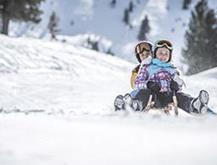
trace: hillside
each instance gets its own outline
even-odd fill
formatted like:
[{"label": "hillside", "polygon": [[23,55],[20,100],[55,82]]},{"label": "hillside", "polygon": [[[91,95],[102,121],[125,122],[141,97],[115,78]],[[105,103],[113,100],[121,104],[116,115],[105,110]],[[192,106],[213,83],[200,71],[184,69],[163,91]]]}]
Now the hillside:
[{"label": "hillside", "polygon": [[[174,44],[174,62],[183,70],[183,65],[180,60],[181,58],[181,49],[184,45],[184,36],[189,20],[191,9],[192,11],[198,0],[193,0],[188,10],[182,10],[182,1],[171,0],[116,0],[116,5],[112,8],[110,4],[111,0],[72,0],[74,1],[68,0],[59,1],[53,0],[47,0],[41,6],[44,13],[42,16],[42,20],[40,24],[36,25],[29,23],[12,23],[11,28],[11,35],[20,36],[33,36],[41,38],[45,38],[49,37],[49,33],[47,27],[50,15],[54,10],[59,18],[58,28],[60,31],[58,34],[60,39],[65,38],[66,42],[70,38],[66,37],[61,37],[64,35],[72,37],[77,44],[84,46],[88,36],[93,40],[99,40],[99,48],[101,52],[107,52],[109,49],[119,57],[135,62],[135,59],[133,55],[134,47],[137,42],[137,37],[142,19],[147,15],[150,21],[151,32],[148,36],[149,40],[153,42],[162,38],[171,40]],[[132,28],[123,23],[123,14],[125,9],[129,7],[130,1],[132,1],[134,6],[133,10],[130,14],[130,23]],[[208,4],[211,8],[215,9],[217,6],[216,0],[209,0]],[[79,36],[80,40],[76,41]]]},{"label": "hillside", "polygon": [[[5,165],[51,165],[69,165],[73,164],[80,165],[107,165],[111,164],[118,165],[123,164],[127,165],[162,164],[180,165],[185,164],[189,165],[196,164],[200,165],[204,164],[215,165],[217,161],[216,155],[217,141],[217,126],[216,118],[209,116],[192,116],[182,112],[178,118],[171,116],[154,117],[140,113],[117,113],[113,111],[113,100],[116,95],[130,91],[129,82],[130,72],[134,65],[121,59],[86,49],[66,43],[43,41],[38,39],[24,38],[11,38],[0,36],[1,43],[0,56],[0,77],[1,81],[0,90],[0,103],[1,108],[0,112],[0,164]],[[215,111],[217,106],[216,101],[217,97],[216,90],[217,79],[212,76],[217,72],[217,68],[208,72],[189,77],[184,77],[187,86],[184,90],[196,97],[200,89],[207,89],[210,94],[210,105]]]},{"label": "hillside", "polygon": [[[0,98],[2,107],[12,109],[10,108],[33,109],[63,109],[67,111],[74,109],[81,108],[85,109],[91,105],[98,107],[103,107],[107,105],[100,103],[102,99],[109,106],[117,93],[126,91],[129,87],[129,81],[130,71],[133,67],[133,65],[120,59],[76,46],[57,42],[51,42],[34,39],[24,38],[9,38],[4,36],[0,36],[1,43],[0,56],[0,74],[2,85]],[[112,83],[114,88],[110,90],[106,90]],[[85,104],[87,99],[89,103]],[[119,89],[121,85],[123,89]]]}]

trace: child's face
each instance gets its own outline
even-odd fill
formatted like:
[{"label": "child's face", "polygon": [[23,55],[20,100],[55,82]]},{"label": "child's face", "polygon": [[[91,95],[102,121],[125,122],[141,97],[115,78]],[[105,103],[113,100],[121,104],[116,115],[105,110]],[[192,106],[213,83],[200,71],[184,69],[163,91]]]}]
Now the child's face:
[{"label": "child's face", "polygon": [[156,54],[156,58],[157,58],[162,61],[165,62],[167,62],[169,60],[170,56],[170,52],[167,48],[163,47],[162,48],[158,48]]},{"label": "child's face", "polygon": [[148,57],[151,56],[151,51],[143,51],[143,52],[139,54],[141,61],[142,61]]}]

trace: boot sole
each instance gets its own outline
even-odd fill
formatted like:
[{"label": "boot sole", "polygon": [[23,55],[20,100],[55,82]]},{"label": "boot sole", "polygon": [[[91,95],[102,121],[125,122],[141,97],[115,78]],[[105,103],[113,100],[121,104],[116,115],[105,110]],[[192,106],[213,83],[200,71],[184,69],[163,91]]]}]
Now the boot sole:
[{"label": "boot sole", "polygon": [[119,110],[123,109],[124,107],[124,102],[123,98],[125,98],[121,95],[119,95],[115,98],[114,105],[116,111]]},{"label": "boot sole", "polygon": [[203,105],[207,105],[209,101],[209,95],[207,91],[203,90],[201,90],[199,94],[199,99],[202,104]]},{"label": "boot sole", "polygon": [[193,103],[192,105],[194,110],[192,110],[192,113],[195,109],[195,112],[199,113],[203,113],[202,114],[207,112],[207,105],[209,101],[209,95],[207,91],[203,90],[201,90],[198,97],[198,101],[193,102]]}]

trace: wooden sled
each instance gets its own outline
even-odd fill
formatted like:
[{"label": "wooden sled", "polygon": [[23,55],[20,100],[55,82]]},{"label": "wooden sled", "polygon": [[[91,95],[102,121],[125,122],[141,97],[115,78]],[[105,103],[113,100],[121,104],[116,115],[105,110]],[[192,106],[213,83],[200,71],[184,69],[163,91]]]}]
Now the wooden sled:
[{"label": "wooden sled", "polygon": [[153,95],[150,95],[147,105],[144,109],[145,112],[153,111],[157,111],[155,110],[165,113],[166,115],[170,115],[173,110],[176,117],[177,115],[178,117],[178,104],[177,99],[175,93],[173,96],[173,102],[168,104],[166,107],[162,108],[158,108],[154,107],[155,103],[156,102],[152,101],[153,97]]}]

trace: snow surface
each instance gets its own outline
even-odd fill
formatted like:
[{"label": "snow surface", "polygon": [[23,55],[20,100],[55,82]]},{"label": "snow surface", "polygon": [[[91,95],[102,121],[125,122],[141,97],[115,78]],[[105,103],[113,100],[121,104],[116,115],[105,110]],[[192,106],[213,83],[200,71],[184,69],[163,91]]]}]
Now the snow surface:
[{"label": "snow surface", "polygon": [[[183,1],[172,0],[117,0],[116,6],[113,9],[110,5],[111,0],[47,0],[40,6],[44,13],[41,17],[42,21],[37,25],[29,23],[22,23],[12,22],[10,28],[10,32],[12,36],[33,36],[41,38],[48,36],[48,31],[47,27],[49,20],[49,18],[53,11],[56,13],[60,20],[58,28],[60,29],[59,35],[69,35],[73,38],[82,37],[83,34],[83,40],[86,39],[86,35],[96,35],[103,39],[103,41],[99,40],[101,42],[107,40],[106,44],[102,43],[103,47],[111,48],[111,50],[118,56],[130,61],[137,62],[132,54],[134,51],[134,47],[137,41],[137,37],[142,19],[147,15],[150,21],[151,31],[147,38],[153,42],[160,39],[170,39],[174,45],[174,61],[181,69],[185,70],[185,68],[181,62],[181,50],[184,46],[184,36],[185,32],[188,27],[188,23],[190,19],[190,14],[198,0],[193,0],[188,10],[182,10],[182,5]],[[130,28],[122,22],[124,10],[129,6],[129,1],[132,1],[134,5],[134,10],[130,14],[130,22],[133,28]],[[209,7],[215,10],[217,6],[216,0],[208,0]],[[68,36],[65,40],[70,40]],[[107,52],[105,51],[100,49],[100,51]],[[107,45],[108,42],[112,44]]]},{"label": "snow surface", "polygon": [[[180,117],[153,116],[140,113],[113,112],[113,100],[116,95],[130,91],[129,82],[130,72],[135,65],[121,59],[92,51],[68,43],[52,42],[28,38],[11,38],[0,36],[1,43],[0,48],[0,96],[2,111],[0,115],[0,165],[49,165],[86,165],[131,164],[163,164],[167,165],[196,164],[201,164],[217,165],[216,153],[217,149],[217,119],[210,116],[192,116],[180,111]],[[183,77],[188,87],[183,90],[196,97],[200,89],[206,89],[210,94],[210,107],[214,109],[217,107],[217,85],[217,78],[212,76],[217,74],[217,67],[207,72],[189,77]]]}]

